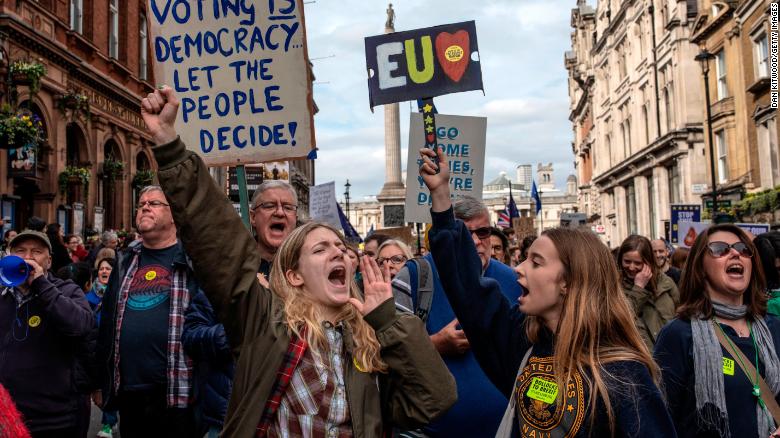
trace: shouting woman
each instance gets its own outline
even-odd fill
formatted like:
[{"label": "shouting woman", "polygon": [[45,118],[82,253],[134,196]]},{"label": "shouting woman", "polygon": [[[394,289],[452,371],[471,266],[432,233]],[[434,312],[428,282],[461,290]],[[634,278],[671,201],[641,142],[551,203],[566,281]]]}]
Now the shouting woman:
[{"label": "shouting woman", "polygon": [[421,321],[412,315],[396,314],[387,269],[383,273],[373,260],[362,260],[365,297],[359,297],[343,237],[329,226],[312,222],[294,231],[283,243],[274,260],[271,276],[271,291],[259,285],[256,275],[261,258],[253,239],[200,158],[178,140],[174,127],[178,103],[170,87],[150,93],[142,102],[142,115],[157,146],[154,151],[159,167],[158,177],[168,199],[183,242],[202,286],[227,334],[231,346],[238,355],[234,384],[223,429],[224,436],[334,436],[379,437],[394,426],[411,429],[425,424],[451,406],[456,398],[455,382],[429,340]]}]

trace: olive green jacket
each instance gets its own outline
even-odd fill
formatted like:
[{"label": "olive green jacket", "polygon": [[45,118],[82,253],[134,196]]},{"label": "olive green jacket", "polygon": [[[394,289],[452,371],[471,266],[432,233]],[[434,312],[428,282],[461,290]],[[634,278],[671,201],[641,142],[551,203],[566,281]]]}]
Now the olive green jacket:
[{"label": "olive green jacket", "polygon": [[623,281],[623,288],[635,314],[637,326],[644,340],[652,353],[660,329],[675,317],[680,298],[678,288],[672,279],[660,272],[657,284],[658,293],[654,294],[650,291],[635,285],[631,282]]},{"label": "olive green jacket", "polygon": [[[250,437],[254,435],[290,341],[286,328],[280,298],[258,283],[256,275],[260,260],[255,241],[221,188],[213,180],[202,160],[178,140],[152,149],[159,166],[158,176],[170,205],[179,235],[192,261],[195,274],[224,327],[237,358],[234,384],[224,424],[223,437]],[[354,437],[380,437],[388,427],[415,428],[430,422],[454,404],[457,398],[455,381],[431,343],[422,322],[415,316],[396,314],[392,298],[364,317],[374,329],[382,348],[381,356],[389,368],[388,374],[370,374],[358,371],[351,359],[354,343],[348,329],[344,334],[344,344],[347,356],[344,373]]]}]

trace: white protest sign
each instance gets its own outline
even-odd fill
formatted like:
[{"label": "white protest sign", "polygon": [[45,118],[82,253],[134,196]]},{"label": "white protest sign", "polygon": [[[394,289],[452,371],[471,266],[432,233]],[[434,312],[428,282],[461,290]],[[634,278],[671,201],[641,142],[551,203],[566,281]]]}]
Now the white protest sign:
[{"label": "white protest sign", "polygon": [[[481,200],[483,184],[487,119],[483,117],[474,117],[436,114],[438,145],[446,153],[450,171],[450,189],[453,199],[467,194]],[[418,151],[425,145],[422,114],[413,112],[410,117],[405,210],[405,222],[414,222],[431,223],[430,211],[431,201],[430,193],[419,174],[419,168],[422,162]]]},{"label": "white protest sign", "polygon": [[331,182],[309,187],[309,210],[310,216],[313,220],[326,223],[332,225],[337,228],[342,229],[340,218],[338,212],[335,190],[335,182]]},{"label": "white protest sign", "polygon": [[689,248],[694,244],[697,237],[711,225],[709,222],[685,221],[680,221],[678,224],[678,247]]},{"label": "white protest sign", "polygon": [[225,0],[203,1],[179,0],[149,0],[150,19],[155,77],[158,84],[167,84],[173,87],[180,102],[176,128],[186,146],[200,155],[208,165],[235,165],[306,157],[314,146],[311,88],[307,57],[302,0]]}]

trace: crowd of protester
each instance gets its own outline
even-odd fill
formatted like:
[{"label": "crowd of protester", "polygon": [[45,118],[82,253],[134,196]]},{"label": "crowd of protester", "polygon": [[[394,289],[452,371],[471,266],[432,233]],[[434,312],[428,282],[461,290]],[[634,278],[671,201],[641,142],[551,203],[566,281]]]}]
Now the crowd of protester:
[{"label": "crowd of protester", "polygon": [[198,156],[184,148],[173,127],[177,105],[170,88],[151,93],[143,103],[143,115],[154,141],[159,183],[140,190],[133,233],[105,232],[92,241],[63,233],[62,225],[32,218],[23,230],[5,230],[0,255],[22,256],[30,271],[22,285],[0,289],[0,437],[87,437],[91,410],[102,409],[100,437],[138,437],[295,436],[428,437],[625,436],[636,437],[780,437],[780,358],[780,231],[753,236],[732,224],[715,224],[699,235],[690,249],[673,247],[666,240],[632,234],[612,250],[588,229],[552,228],[532,237],[493,227],[486,207],[478,198],[450,198],[447,162],[442,152],[421,149],[421,177],[431,193],[432,227],[417,245],[375,232],[359,246],[328,225],[300,219],[296,192],[287,182],[267,181],[254,191],[248,231]]}]

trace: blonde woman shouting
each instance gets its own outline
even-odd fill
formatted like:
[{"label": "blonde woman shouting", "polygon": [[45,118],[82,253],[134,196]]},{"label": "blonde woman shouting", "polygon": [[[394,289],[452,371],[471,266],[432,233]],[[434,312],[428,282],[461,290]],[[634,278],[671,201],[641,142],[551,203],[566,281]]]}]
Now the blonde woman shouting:
[{"label": "blonde woman shouting", "polygon": [[260,286],[255,275],[261,260],[255,242],[218,185],[214,182],[202,160],[179,141],[174,128],[178,103],[170,87],[150,94],[142,103],[142,115],[158,147],[153,148],[159,167],[158,177],[168,199],[183,242],[203,288],[226,331],[231,345],[238,355],[234,384],[223,430],[223,436],[333,436],[378,437],[392,427],[415,428],[430,421],[455,403],[455,382],[431,344],[420,320],[413,316],[396,314],[387,271],[381,272],[373,260],[362,260],[365,297],[359,297],[342,236],[329,226],[312,222],[292,232],[279,249],[270,275],[271,291]]}]

